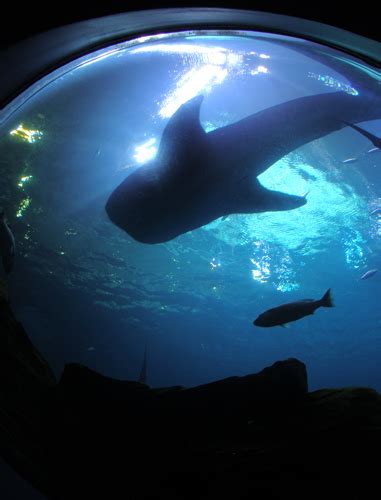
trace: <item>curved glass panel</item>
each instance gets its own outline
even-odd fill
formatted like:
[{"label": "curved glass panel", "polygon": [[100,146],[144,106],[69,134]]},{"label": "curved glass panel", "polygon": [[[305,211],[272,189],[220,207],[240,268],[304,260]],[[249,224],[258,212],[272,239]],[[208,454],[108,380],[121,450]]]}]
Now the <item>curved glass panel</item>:
[{"label": "curved glass panel", "polygon": [[[287,37],[245,32],[198,32],[157,36],[126,43],[84,57],[44,79],[8,106],[1,115],[0,202],[16,242],[16,257],[2,275],[15,313],[36,345],[59,375],[65,362],[79,362],[113,377],[138,379],[146,345],[148,382],[152,386],[193,385],[228,376],[255,372],[277,360],[294,356],[308,364],[310,389],[330,385],[370,385],[381,390],[379,359],[381,347],[380,273],[363,274],[378,268],[381,245],[381,155],[376,138],[381,138],[380,73],[360,61],[323,46]],[[147,171],[155,178],[167,169],[169,173],[160,186],[174,203],[161,212],[164,201],[149,205],[149,224],[142,211],[131,209],[133,224],[125,230],[104,210],[112,193],[126,178],[137,179]],[[331,287],[335,308],[319,307],[316,313],[290,323],[290,329],[256,327],[252,321],[264,311],[282,304],[309,298],[318,299]],[[182,226],[181,213],[185,203],[194,220]]]}]

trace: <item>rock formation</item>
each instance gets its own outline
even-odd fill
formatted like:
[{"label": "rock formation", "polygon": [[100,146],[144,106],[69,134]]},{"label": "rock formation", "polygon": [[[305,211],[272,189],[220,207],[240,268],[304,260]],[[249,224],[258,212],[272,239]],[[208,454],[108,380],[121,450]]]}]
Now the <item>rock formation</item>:
[{"label": "rock formation", "polygon": [[220,496],[235,498],[316,498],[327,497],[368,499],[367,489],[378,480],[378,461],[373,458],[381,443],[381,397],[375,390],[364,388],[327,389],[308,393],[306,366],[296,359],[280,361],[256,374],[243,377],[233,377],[191,388],[177,387],[154,389],[138,382],[114,380],[78,364],[67,364],[58,383],[48,364],[33,346],[22,326],[14,317],[6,298],[2,296],[0,303],[0,453],[9,464],[50,499],[118,498],[210,498]]}]

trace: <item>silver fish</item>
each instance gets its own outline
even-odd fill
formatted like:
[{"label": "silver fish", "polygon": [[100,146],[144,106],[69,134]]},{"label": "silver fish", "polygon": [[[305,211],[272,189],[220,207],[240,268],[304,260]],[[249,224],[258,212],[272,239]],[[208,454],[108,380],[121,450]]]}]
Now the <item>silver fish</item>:
[{"label": "silver fish", "polygon": [[379,269],[373,269],[369,270],[362,275],[360,279],[363,280],[368,279],[373,276],[375,275],[378,270]]},{"label": "silver fish", "polygon": [[10,228],[5,219],[4,211],[0,211],[0,251],[4,270],[8,275],[12,269],[14,264],[15,250],[15,239],[13,234]]},{"label": "silver fish", "polygon": [[370,212],[369,211],[369,215],[376,215],[381,214],[381,207],[378,207],[374,209]]},{"label": "silver fish", "polygon": [[357,162],[358,160],[358,158],[349,158],[342,161],[343,165],[344,164]]}]

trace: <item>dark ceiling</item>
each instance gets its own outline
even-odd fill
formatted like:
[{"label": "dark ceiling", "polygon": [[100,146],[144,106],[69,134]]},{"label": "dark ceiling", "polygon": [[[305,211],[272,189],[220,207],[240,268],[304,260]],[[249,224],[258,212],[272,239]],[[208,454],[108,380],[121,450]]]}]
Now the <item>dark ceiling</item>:
[{"label": "dark ceiling", "polygon": [[0,32],[0,47],[4,47],[37,33],[59,26],[83,20],[135,10],[142,10],[152,8],[185,7],[211,7],[236,8],[263,11],[298,17],[333,25],[376,40],[381,41],[380,18],[374,0],[363,0],[356,5],[355,0],[347,1],[324,0],[318,1],[309,0],[301,1],[281,0],[277,1],[269,0],[254,0],[206,1],[202,2],[188,1],[184,3],[171,1],[137,1],[106,0],[102,2],[88,2],[78,1],[77,3],[63,2],[7,2],[7,10],[2,10],[2,26]]}]

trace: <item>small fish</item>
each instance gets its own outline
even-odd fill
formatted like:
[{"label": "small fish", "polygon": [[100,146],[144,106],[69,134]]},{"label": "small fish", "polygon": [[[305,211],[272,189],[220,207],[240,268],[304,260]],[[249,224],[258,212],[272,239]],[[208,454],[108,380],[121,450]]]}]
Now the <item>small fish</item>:
[{"label": "small fish", "polygon": [[378,270],[379,269],[371,269],[363,274],[360,279],[363,280],[368,279],[373,276],[375,275]]},{"label": "small fish", "polygon": [[378,207],[374,209],[370,212],[369,211],[369,215],[376,215],[381,214],[381,207]]},{"label": "small fish", "polygon": [[9,274],[13,268],[15,252],[15,239],[13,234],[10,228],[5,219],[4,211],[0,211],[0,252],[1,254],[3,267],[6,274]]},{"label": "small fish", "polygon": [[373,153],[381,151],[381,149],[378,147],[374,147],[367,151],[367,154],[373,154]]},{"label": "small fish", "polygon": [[358,158],[349,158],[342,161],[343,165],[344,164],[357,162],[358,160]]},{"label": "small fish", "polygon": [[334,306],[331,294],[331,289],[328,289],[321,299],[316,300],[312,299],[306,299],[294,302],[284,304],[266,311],[258,316],[252,323],[256,326],[268,327],[277,326],[281,326],[285,327],[287,323],[303,318],[305,316],[313,314],[318,307],[332,307]]}]

